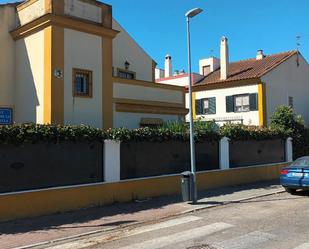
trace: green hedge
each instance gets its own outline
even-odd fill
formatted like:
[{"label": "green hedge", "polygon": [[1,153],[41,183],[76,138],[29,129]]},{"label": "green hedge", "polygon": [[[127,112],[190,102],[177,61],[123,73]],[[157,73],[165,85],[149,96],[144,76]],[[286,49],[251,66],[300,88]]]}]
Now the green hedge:
[{"label": "green hedge", "polygon": [[[102,141],[105,139],[110,139],[124,142],[135,141],[142,141],[159,142],[172,140],[175,141],[189,141],[189,130],[187,124],[171,123],[158,128],[143,128],[131,130],[122,128],[118,129],[111,129],[104,131],[84,125],[76,126],[45,125],[29,124],[6,126],[0,126],[0,144],[14,144],[18,145],[26,143],[36,143],[40,142],[59,143],[67,141],[79,142],[84,141]],[[280,138],[284,139],[291,134],[282,130],[277,130],[264,128],[250,127],[242,125],[226,125],[220,128],[212,122],[202,124],[198,121],[195,125],[195,138],[197,142],[206,141],[217,141],[226,136],[233,140],[250,140],[248,139],[258,140],[273,139]]]},{"label": "green hedge", "polygon": [[248,126],[237,124],[226,124],[220,128],[220,133],[222,137],[227,137],[231,139],[232,140],[260,140],[281,139],[285,139],[291,135],[291,132],[286,130],[280,129],[262,128],[254,126]]},{"label": "green hedge", "polygon": [[82,125],[78,126],[63,126],[28,124],[21,125],[0,126],[0,144],[15,144],[17,145],[27,143],[49,142],[54,143],[58,143],[66,141],[102,141],[105,137],[105,133],[101,130]]}]

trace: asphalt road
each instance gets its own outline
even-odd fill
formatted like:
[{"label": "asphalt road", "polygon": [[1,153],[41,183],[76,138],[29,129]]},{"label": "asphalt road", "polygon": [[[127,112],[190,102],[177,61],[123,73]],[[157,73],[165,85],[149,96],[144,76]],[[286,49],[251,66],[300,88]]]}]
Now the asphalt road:
[{"label": "asphalt road", "polygon": [[[274,195],[240,202],[209,209],[163,221],[158,223],[132,229],[110,237],[107,239],[98,239],[96,246],[86,247],[89,249],[153,249],[157,248],[180,249],[250,249],[261,248],[265,249],[269,248],[276,249],[304,249],[309,248],[309,193],[303,193],[293,196],[286,193]],[[97,238],[92,238],[92,241]]]}]

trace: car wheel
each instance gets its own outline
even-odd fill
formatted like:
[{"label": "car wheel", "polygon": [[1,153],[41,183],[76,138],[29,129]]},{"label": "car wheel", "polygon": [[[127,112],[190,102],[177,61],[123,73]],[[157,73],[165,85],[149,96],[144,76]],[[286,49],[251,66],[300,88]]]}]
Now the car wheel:
[{"label": "car wheel", "polygon": [[285,187],[286,192],[287,192],[293,195],[294,194],[296,194],[296,189],[286,188]]}]

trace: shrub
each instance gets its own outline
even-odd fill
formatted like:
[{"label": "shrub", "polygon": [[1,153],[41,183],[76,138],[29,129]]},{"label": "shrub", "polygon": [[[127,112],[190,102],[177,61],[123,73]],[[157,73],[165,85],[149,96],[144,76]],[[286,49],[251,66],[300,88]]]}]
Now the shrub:
[{"label": "shrub", "polygon": [[293,153],[295,158],[308,154],[309,150],[308,151],[309,133],[307,129],[306,131],[303,118],[299,115],[297,116],[292,108],[288,106],[278,106],[270,119],[270,128],[280,130],[284,130],[288,132],[293,139]]},{"label": "shrub", "polygon": [[[115,129],[111,129],[107,130],[106,135],[108,139],[116,140],[124,142],[137,141],[161,142],[166,141],[189,141],[189,132],[188,125],[184,124],[183,123],[183,127],[175,125],[171,126],[174,128],[170,128],[169,126],[164,126],[156,128],[142,128],[131,130],[123,128]],[[200,130],[195,132],[195,138],[196,142],[205,141],[203,140],[212,141],[216,141],[220,140],[220,134],[217,132],[209,130]]]},{"label": "shrub", "polygon": [[5,144],[15,144],[17,145],[27,143],[34,143],[43,142],[58,143],[66,141],[102,141],[106,135],[102,131],[102,130],[83,125],[75,126],[46,125],[32,124],[21,124],[23,125],[0,126],[0,143]]},{"label": "shrub", "polygon": [[[189,141],[189,124],[173,122],[164,124],[162,127],[152,128],[141,128],[132,130],[123,128],[115,129],[110,129],[106,131],[83,125],[75,126],[47,125],[29,124],[6,126],[0,126],[0,144],[14,144],[18,145],[26,143],[36,143],[40,142],[59,143],[66,141],[78,142],[81,141],[102,141],[105,139],[117,140],[122,142],[139,141],[159,142],[168,141]],[[290,131],[287,129],[273,129],[243,126],[243,125],[227,124],[220,128],[214,121],[209,122],[197,121],[195,124],[194,136],[196,142],[211,141],[218,141],[224,136],[228,137],[233,140],[257,140],[283,138],[290,136]]]},{"label": "shrub", "polygon": [[247,126],[240,124],[226,124],[220,128],[220,132],[221,136],[230,138],[232,140],[257,140],[278,139],[284,139],[286,138],[290,135],[289,131],[282,130],[278,129],[262,128],[255,126]]}]

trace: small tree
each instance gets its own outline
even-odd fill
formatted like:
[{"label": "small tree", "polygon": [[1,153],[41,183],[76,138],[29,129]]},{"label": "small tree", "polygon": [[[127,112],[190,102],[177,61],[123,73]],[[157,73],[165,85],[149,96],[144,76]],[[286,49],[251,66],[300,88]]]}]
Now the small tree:
[{"label": "small tree", "polygon": [[304,120],[300,115],[296,115],[292,107],[288,106],[282,106],[277,107],[270,119],[270,129],[277,129],[284,130],[290,133],[293,140],[293,148],[294,158],[306,155],[309,152],[308,147],[309,138],[308,136],[308,132],[305,128]]}]

